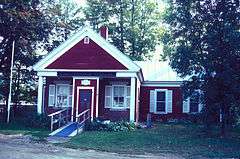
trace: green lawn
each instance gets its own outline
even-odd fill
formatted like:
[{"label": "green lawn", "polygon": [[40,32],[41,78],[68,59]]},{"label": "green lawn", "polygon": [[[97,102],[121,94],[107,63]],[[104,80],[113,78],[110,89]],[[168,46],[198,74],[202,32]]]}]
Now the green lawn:
[{"label": "green lawn", "polygon": [[217,134],[208,135],[204,134],[198,125],[170,124],[159,124],[154,127],[156,128],[148,129],[143,129],[130,132],[108,132],[86,131],[79,135],[72,138],[68,143],[61,144],[66,147],[88,149],[92,149],[122,153],[126,153],[141,154],[145,152],[150,153],[175,153],[179,155],[190,158],[203,157],[240,157],[240,132],[233,133],[233,136],[225,138],[219,138]]},{"label": "green lawn", "polygon": [[28,135],[32,135],[34,137],[38,137],[36,138],[42,139],[46,137],[47,137],[50,132],[51,131],[46,130],[46,129],[30,128],[26,127],[21,124],[17,123],[12,123],[8,124],[4,123],[0,123],[0,134],[10,135],[17,134]]}]

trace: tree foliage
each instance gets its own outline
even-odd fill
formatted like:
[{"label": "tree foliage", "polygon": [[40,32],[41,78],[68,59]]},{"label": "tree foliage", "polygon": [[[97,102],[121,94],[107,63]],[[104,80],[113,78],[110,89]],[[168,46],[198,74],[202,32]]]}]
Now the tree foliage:
[{"label": "tree foliage", "polygon": [[13,0],[9,1],[0,1],[0,35],[1,39],[0,44],[0,71],[2,75],[0,93],[6,101],[8,96],[9,90],[9,86],[10,66],[12,57],[11,56],[13,40],[15,43],[14,66],[14,87],[13,91],[14,99],[19,99],[20,94],[24,96],[24,92],[25,92],[25,95],[30,92],[22,91],[19,91],[26,88],[26,84],[32,89],[25,89],[31,92],[34,90],[32,87],[35,79],[34,74],[29,68],[39,59],[36,56],[36,49],[40,47],[43,44],[48,42],[48,38],[51,33],[53,26],[50,17],[42,13],[40,2],[37,0]]},{"label": "tree foliage", "polygon": [[87,0],[87,6],[85,9],[86,20],[90,21],[90,25],[95,29],[97,29],[101,26],[104,25],[108,26],[110,31],[111,37],[111,42],[116,46],[123,52],[128,55],[133,59],[141,60],[145,58],[149,58],[151,52],[155,52],[155,47],[159,44],[159,40],[160,32],[161,28],[159,27],[161,14],[162,13],[160,9],[159,4],[154,1],[148,0],[142,0],[144,1],[136,0],[122,0],[118,1],[100,0]]},{"label": "tree foliage", "polygon": [[206,116],[206,122],[210,122],[210,118],[220,113],[222,118],[222,134],[224,134],[226,124],[231,124],[231,120],[235,118],[237,108],[239,111],[240,101],[240,42],[240,9],[238,0],[170,0],[168,10],[166,14],[165,21],[167,24],[168,31],[162,39],[165,45],[165,53],[170,57],[171,65],[182,77],[189,77],[189,81],[185,82],[184,87],[185,93],[189,95],[195,90],[199,89],[203,92],[204,113]]}]

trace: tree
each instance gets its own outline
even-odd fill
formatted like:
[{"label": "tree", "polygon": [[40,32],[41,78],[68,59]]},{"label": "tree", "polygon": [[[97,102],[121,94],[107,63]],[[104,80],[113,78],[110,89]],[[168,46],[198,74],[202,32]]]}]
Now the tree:
[{"label": "tree", "polygon": [[160,30],[159,25],[160,24],[159,19],[161,15],[161,11],[159,8],[159,4],[153,1],[147,0],[142,1],[138,0],[122,0],[118,1],[116,0],[112,1],[106,0],[88,0],[87,3],[88,4],[85,10],[86,20],[90,21],[90,23],[94,29],[98,29],[101,25],[108,25],[111,36],[110,41],[116,46],[123,52],[128,55],[133,59],[137,60],[141,60],[145,58],[149,58],[151,52],[155,51],[155,48],[159,43]]},{"label": "tree", "polygon": [[62,42],[67,40],[71,34],[75,32],[81,27],[84,25],[83,16],[82,10],[84,9],[73,0],[43,0],[42,2],[42,6],[43,14],[48,15],[51,17],[52,22],[54,25],[53,31],[52,32],[54,33],[51,38],[54,45],[51,46],[54,47],[54,48]]},{"label": "tree", "polygon": [[13,90],[14,100],[17,100],[21,90],[24,86],[33,82],[34,73],[28,69],[31,66],[37,61],[36,54],[35,50],[43,45],[43,43],[47,43],[49,39],[48,38],[51,33],[53,26],[51,22],[51,17],[47,16],[42,13],[41,6],[38,0],[7,0],[0,2],[0,25],[1,27],[0,32],[0,36],[2,39],[0,42],[0,73],[4,76],[1,79],[1,86],[0,93],[4,98],[7,102],[9,92],[9,88],[10,64],[12,57],[11,58],[12,44],[14,40],[15,42],[14,69],[15,73],[13,83],[15,86]]},{"label": "tree", "polygon": [[235,116],[235,111],[240,104],[240,45],[239,41],[240,37],[240,12],[239,1],[235,0],[204,0],[200,1],[188,0],[169,0],[169,7],[166,14],[165,21],[167,24],[168,31],[162,39],[165,45],[165,53],[169,56],[171,66],[183,77],[190,77],[189,80],[184,83],[184,89],[188,96],[195,90],[200,89],[203,94],[204,113],[208,123],[213,114],[221,114],[221,134],[225,136],[226,125],[231,124],[231,118]]}]

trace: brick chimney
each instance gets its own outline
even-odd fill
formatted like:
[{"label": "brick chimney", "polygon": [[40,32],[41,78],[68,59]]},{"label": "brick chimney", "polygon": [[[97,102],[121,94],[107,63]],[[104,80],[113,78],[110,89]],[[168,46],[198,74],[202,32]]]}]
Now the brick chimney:
[{"label": "brick chimney", "polygon": [[108,27],[104,26],[100,27],[100,34],[103,38],[107,40],[108,38]]}]

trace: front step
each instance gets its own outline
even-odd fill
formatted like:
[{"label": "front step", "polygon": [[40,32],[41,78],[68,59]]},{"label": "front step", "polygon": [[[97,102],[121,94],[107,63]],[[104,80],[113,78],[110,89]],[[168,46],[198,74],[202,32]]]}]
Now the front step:
[{"label": "front step", "polygon": [[83,126],[85,125],[81,125],[79,126],[76,122],[72,122],[56,130],[49,134],[50,136],[59,137],[71,137],[77,135],[77,133],[79,133],[83,130]]}]

